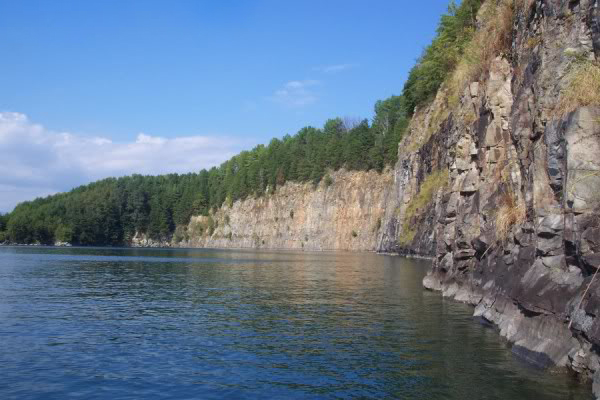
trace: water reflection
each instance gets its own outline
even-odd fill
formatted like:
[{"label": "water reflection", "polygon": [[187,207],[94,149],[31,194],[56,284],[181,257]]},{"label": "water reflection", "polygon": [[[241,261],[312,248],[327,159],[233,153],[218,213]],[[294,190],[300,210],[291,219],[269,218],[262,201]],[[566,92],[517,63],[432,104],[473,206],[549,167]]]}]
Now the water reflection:
[{"label": "water reflection", "polygon": [[224,398],[251,398],[362,397],[416,399],[572,399],[591,398],[589,388],[575,383],[565,375],[551,376],[516,360],[494,330],[479,325],[471,319],[472,308],[442,299],[440,295],[422,290],[421,281],[429,262],[370,254],[195,250],[72,248],[4,248],[0,248],[0,377],[1,398],[63,398],[72,393],[87,398]]}]

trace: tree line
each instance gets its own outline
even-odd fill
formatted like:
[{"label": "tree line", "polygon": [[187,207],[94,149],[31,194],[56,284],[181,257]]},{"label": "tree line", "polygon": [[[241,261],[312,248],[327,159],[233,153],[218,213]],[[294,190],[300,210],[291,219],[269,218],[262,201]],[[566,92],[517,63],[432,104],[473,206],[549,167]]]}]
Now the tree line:
[{"label": "tree line", "polygon": [[[437,28],[437,33],[431,44],[427,46],[416,64],[411,70],[403,89],[402,95],[404,99],[407,113],[411,116],[415,109],[428,103],[434,98],[438,90],[447,77],[453,72],[458,63],[464,55],[465,48],[472,37],[477,25],[476,16],[484,0],[462,0],[460,6],[451,1],[446,14],[442,15]],[[475,63],[481,60],[468,60]]]},{"label": "tree line", "polygon": [[155,239],[169,238],[177,226],[186,225],[192,215],[208,215],[211,210],[250,196],[263,196],[290,181],[319,183],[329,171],[344,168],[351,170],[380,170],[396,161],[398,143],[409,121],[400,107],[399,95],[377,103],[375,120],[371,123],[365,120],[350,126],[339,118],[328,120],[322,128],[305,127],[293,136],[287,135],[280,139],[272,139],[268,145],[260,145],[249,151],[244,151],[217,167],[195,173],[152,176],[137,175],[105,179],[62,193],[19,204],[11,213],[0,217],[0,239],[16,243],[35,243],[50,244],[58,241],[84,245],[116,245],[126,243],[138,232]]},{"label": "tree line", "polygon": [[460,6],[451,3],[447,14],[442,15],[436,37],[410,72],[401,94],[376,103],[373,121],[364,120],[350,125],[340,118],[328,120],[322,128],[306,127],[295,134],[273,139],[268,145],[260,145],[249,151],[244,151],[217,167],[195,173],[154,176],[136,175],[102,180],[62,193],[21,203],[10,214],[0,215],[0,242],[52,244],[58,241],[84,245],[119,245],[127,242],[138,232],[155,239],[169,238],[178,226],[186,225],[192,215],[208,215],[210,211],[248,196],[262,196],[275,190],[289,181],[318,183],[323,179],[330,180],[327,171],[343,168],[350,170],[382,170],[387,166],[393,166],[397,160],[398,146],[415,109],[431,101],[441,84],[455,66],[476,25],[475,16],[483,0],[463,0]]}]

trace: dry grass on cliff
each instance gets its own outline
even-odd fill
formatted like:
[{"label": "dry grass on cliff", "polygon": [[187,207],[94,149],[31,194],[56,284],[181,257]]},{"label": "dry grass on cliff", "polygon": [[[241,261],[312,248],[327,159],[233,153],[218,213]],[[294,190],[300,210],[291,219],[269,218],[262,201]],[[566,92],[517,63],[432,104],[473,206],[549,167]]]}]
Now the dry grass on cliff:
[{"label": "dry grass on cliff", "polygon": [[422,213],[431,203],[435,194],[442,188],[448,184],[449,172],[447,169],[441,169],[433,172],[425,178],[420,187],[418,192],[411,200],[407,206],[402,221],[402,232],[398,240],[399,244],[404,245],[409,244],[414,238],[417,232],[413,228],[412,219]]},{"label": "dry grass on cliff", "polygon": [[517,5],[513,4],[513,0],[492,0],[484,3],[478,14],[479,28],[473,34],[472,38],[466,46],[452,73],[441,86],[434,101],[430,106],[430,120],[419,129],[424,133],[413,137],[405,142],[406,151],[411,152],[417,151],[424,144],[439,130],[440,126],[459,104],[461,95],[469,83],[483,80],[488,72],[492,61],[497,56],[506,55],[510,52],[512,40],[512,30],[515,13],[522,1],[517,0]]},{"label": "dry grass on cliff", "polygon": [[526,219],[526,208],[524,203],[512,194],[505,194],[502,198],[500,206],[496,214],[495,222],[496,230],[496,236],[498,239],[503,241],[507,239],[513,226],[523,224]]},{"label": "dry grass on cliff", "polygon": [[589,106],[600,106],[600,65],[597,61],[581,60],[577,60],[573,65],[567,76],[568,84],[566,88],[562,92],[557,106],[554,112],[554,116],[561,117],[575,110],[580,107]]},{"label": "dry grass on cliff", "polygon": [[468,83],[481,80],[489,71],[490,64],[495,57],[505,55],[510,52],[512,37],[512,30],[516,6],[512,0],[487,1],[482,7],[479,13],[480,27],[474,35],[472,39],[465,49],[464,54],[448,82],[448,100],[451,106],[457,105],[460,95]]}]

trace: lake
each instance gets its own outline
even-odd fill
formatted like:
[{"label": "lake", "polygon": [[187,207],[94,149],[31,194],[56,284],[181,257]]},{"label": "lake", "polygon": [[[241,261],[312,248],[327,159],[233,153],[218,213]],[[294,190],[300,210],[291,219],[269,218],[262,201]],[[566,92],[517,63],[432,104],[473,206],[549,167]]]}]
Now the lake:
[{"label": "lake", "polygon": [[591,389],[563,373],[553,374],[536,369],[515,357],[495,329],[472,318],[473,309],[422,289],[421,281],[431,262],[366,253],[327,252],[323,253],[235,250],[0,247],[0,399],[145,399],[384,398],[415,399],[592,399]]}]

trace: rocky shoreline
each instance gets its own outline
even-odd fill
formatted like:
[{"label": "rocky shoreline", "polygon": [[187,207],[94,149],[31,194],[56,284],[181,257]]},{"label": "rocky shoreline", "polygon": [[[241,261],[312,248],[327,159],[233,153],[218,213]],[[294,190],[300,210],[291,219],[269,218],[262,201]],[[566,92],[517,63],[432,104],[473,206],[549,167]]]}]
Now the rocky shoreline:
[{"label": "rocky shoreline", "polygon": [[537,366],[572,371],[583,381],[594,381],[594,394],[600,399],[600,279],[594,279],[600,262],[600,106],[577,104],[564,111],[563,99],[574,79],[573,74],[581,63],[596,68],[600,54],[600,10],[596,1],[524,1],[522,6],[513,8],[509,30],[510,50],[495,56],[482,79],[468,83],[454,107],[447,105],[451,87],[442,88],[430,106],[417,111],[410,126],[410,133],[399,145],[399,159],[394,172],[394,187],[379,239],[379,251],[423,254],[434,258],[432,269],[422,283],[427,289],[439,291],[446,297],[475,306],[473,315],[497,326],[501,336],[510,341],[514,353]]},{"label": "rocky shoreline", "polygon": [[479,317],[496,327],[500,336],[506,339],[511,345],[512,352],[520,358],[538,367],[550,370],[574,373],[582,383],[592,382],[593,392],[596,398],[600,398],[600,375],[599,371],[600,359],[595,349],[597,345],[587,339],[583,330],[590,323],[584,312],[574,317],[572,330],[562,319],[553,315],[529,312],[519,303],[497,292],[492,284],[484,285],[484,288],[462,285],[456,282],[444,282],[433,270],[423,280],[424,287],[429,290],[441,292],[442,296],[450,298],[456,301],[472,305],[474,309],[473,317]]},{"label": "rocky shoreline", "polygon": [[290,182],[268,195],[227,204],[207,216],[194,216],[187,226],[178,227],[173,237],[155,240],[136,234],[130,247],[251,248],[261,249],[377,251],[381,253],[433,259],[432,269],[422,283],[426,289],[440,291],[443,296],[474,306],[474,315],[498,327],[499,334],[510,342],[514,353],[537,366],[574,372],[582,381],[593,381],[594,394],[600,399],[600,277],[595,279],[600,266],[600,95],[594,101],[564,100],[569,93],[586,91],[587,86],[573,87],[577,73],[592,71],[597,82],[600,72],[600,6],[597,0],[527,0],[521,1],[487,0],[481,8],[474,40],[490,45],[490,53],[480,60],[475,74],[468,63],[459,65],[429,105],[416,109],[398,152],[398,161],[393,170],[361,172],[335,171],[329,184],[312,185]]}]

